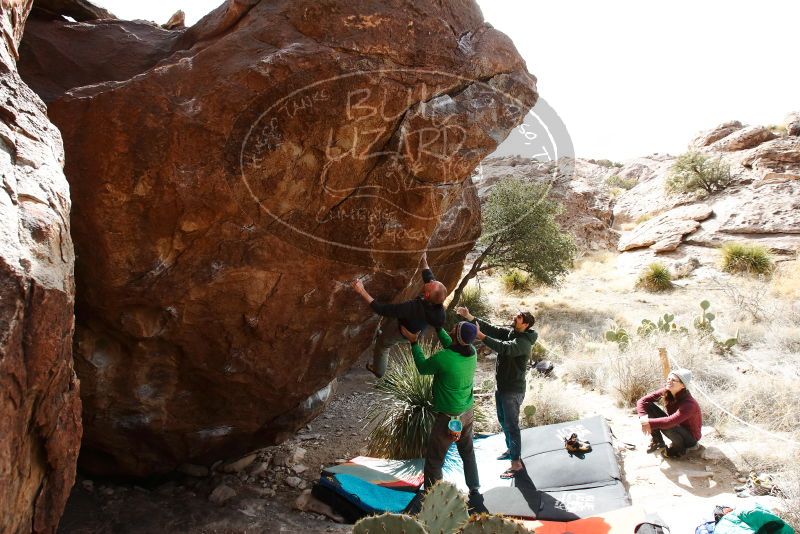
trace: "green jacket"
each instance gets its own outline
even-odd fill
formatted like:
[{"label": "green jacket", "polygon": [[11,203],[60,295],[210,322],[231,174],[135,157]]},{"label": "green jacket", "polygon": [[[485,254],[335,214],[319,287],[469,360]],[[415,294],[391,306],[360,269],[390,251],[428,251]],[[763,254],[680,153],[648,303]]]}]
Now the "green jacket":
[{"label": "green jacket", "polygon": [[433,402],[435,411],[452,415],[459,415],[471,409],[474,403],[473,392],[473,384],[474,376],[477,365],[477,354],[474,349],[472,356],[465,356],[449,348],[452,343],[452,338],[441,328],[436,331],[444,348],[427,359],[419,343],[412,343],[412,352],[416,367],[421,375],[433,375]]},{"label": "green jacket", "polygon": [[517,332],[510,328],[498,327],[480,319],[476,319],[481,330],[486,336],[482,342],[498,354],[496,365],[497,392],[516,393],[524,393],[526,389],[526,374],[532,348],[538,336],[536,332],[532,329],[522,332]]}]

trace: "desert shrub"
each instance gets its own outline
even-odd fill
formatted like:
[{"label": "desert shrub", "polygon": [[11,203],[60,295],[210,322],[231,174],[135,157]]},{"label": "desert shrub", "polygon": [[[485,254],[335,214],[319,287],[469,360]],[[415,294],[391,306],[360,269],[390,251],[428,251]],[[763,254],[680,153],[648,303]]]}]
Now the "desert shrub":
[{"label": "desert shrub", "polygon": [[617,167],[621,167],[624,165],[621,163],[612,161],[608,159],[588,159],[587,162],[595,164],[604,167],[608,168]]},{"label": "desert shrub", "polygon": [[[479,285],[475,284],[469,284],[464,289],[461,296],[459,305],[466,306],[475,317],[485,319],[493,313],[493,309],[488,298],[482,291]],[[464,319],[455,314],[455,310],[447,309],[446,318],[446,329],[448,330],[455,324]]]},{"label": "desert shrub", "polygon": [[598,375],[598,363],[593,361],[571,360],[565,366],[565,374],[568,378],[584,387],[592,389],[596,388],[599,384]]},{"label": "desert shrub", "polygon": [[729,165],[720,159],[711,159],[698,152],[687,152],[677,158],[670,170],[670,174],[666,183],[667,192],[674,193],[678,192],[691,193],[703,191],[711,193],[725,189],[732,181]]},{"label": "desert shrub", "polygon": [[634,350],[641,345],[634,344],[625,351],[620,353],[610,361],[609,370],[610,387],[619,405],[624,406],[634,406],[637,400],[649,392],[659,387],[663,382],[660,365],[657,354],[649,345],[645,344],[649,350]]},{"label": "desert shrub", "polygon": [[800,300],[800,258],[793,261],[783,262],[780,267],[776,271],[771,283],[771,292],[776,295],[792,300]]},{"label": "desert shrub", "polygon": [[661,292],[669,290],[673,287],[671,274],[668,268],[661,263],[655,262],[647,266],[641,273],[637,281],[636,286],[650,292]]},{"label": "desert shrub", "polygon": [[531,352],[530,361],[537,362],[545,359],[548,355],[549,351],[541,342],[537,341],[531,348]]},{"label": "desert shrub", "polygon": [[544,377],[536,373],[531,373],[527,379],[528,387],[523,405],[522,414],[525,426],[529,427],[553,424],[579,419],[580,415],[574,406],[574,402],[570,397],[562,382]]},{"label": "desert shrub", "polygon": [[[417,370],[408,344],[402,344],[400,358],[390,366],[386,373],[376,384],[376,389],[385,396],[381,402],[374,403],[369,413],[370,425],[374,425],[368,436],[368,450],[370,455],[380,457],[396,459],[406,459],[423,457],[426,450],[428,437],[435,417],[433,406],[432,375],[420,375]],[[425,340],[422,344],[423,349],[428,355],[438,349],[434,342]]]},{"label": "desert shrub", "polygon": [[654,215],[652,214],[646,213],[637,218],[635,222],[637,226],[638,225],[648,221],[652,219]]},{"label": "desert shrub", "polygon": [[766,126],[767,129],[771,131],[775,134],[782,137],[788,135],[788,126],[785,124],[771,124]]},{"label": "desert shrub", "polygon": [[613,175],[608,177],[605,181],[607,185],[613,188],[617,188],[625,190],[629,190],[636,186],[638,182],[635,178],[624,178],[617,175]]},{"label": "desert shrub", "polygon": [[741,274],[767,275],[772,273],[774,266],[772,257],[768,250],[764,246],[739,243],[727,243],[721,247],[722,269],[727,272]]},{"label": "desert shrub", "polygon": [[512,269],[505,272],[501,277],[501,281],[504,288],[507,292],[513,292],[526,291],[531,289],[533,282],[529,274],[518,269]]},{"label": "desert shrub", "polygon": [[796,388],[796,379],[771,375],[761,372],[754,372],[740,376],[737,381],[735,387],[712,394],[718,404],[726,408],[729,412],[745,421],[775,432],[786,432],[798,434],[797,422],[800,421],[800,388]]}]

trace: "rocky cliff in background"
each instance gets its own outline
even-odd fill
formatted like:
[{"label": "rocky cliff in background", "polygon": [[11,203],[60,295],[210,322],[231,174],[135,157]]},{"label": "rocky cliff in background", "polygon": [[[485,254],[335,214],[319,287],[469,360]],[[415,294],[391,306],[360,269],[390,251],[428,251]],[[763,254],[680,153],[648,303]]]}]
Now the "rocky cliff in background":
[{"label": "rocky cliff in background", "polygon": [[18,44],[32,1],[3,0],[0,21],[3,41],[0,45],[0,220],[0,533],[54,532],[75,478],[75,468],[81,436],[79,387],[72,365],[72,350],[74,285],[73,272],[74,256],[69,224],[70,203],[69,190],[63,171],[63,149],[60,133],[48,120],[44,103],[19,77],[16,66]]},{"label": "rocky cliff in background", "polygon": [[[542,162],[519,156],[490,157],[483,161],[473,178],[481,199],[486,197],[497,180],[507,176],[522,177],[550,185],[550,197],[562,203],[564,211],[558,222],[574,236],[577,244],[584,251],[615,249],[621,252],[645,249],[660,255],[676,251],[682,246],[701,247],[711,252],[727,241],[747,241],[762,244],[776,253],[790,256],[800,249],[800,114],[792,112],[786,118],[782,127],[747,126],[738,121],[730,121],[702,133],[689,143],[687,150],[699,151],[711,159],[719,158],[729,165],[733,179],[729,187],[712,195],[668,194],[664,189],[677,155],[655,154],[619,163],[606,160],[570,159],[562,158],[554,162]],[[678,252],[674,259],[680,259],[684,254]]]},{"label": "rocky cliff in background", "polygon": [[167,30],[142,21],[90,20],[73,24],[47,13],[31,22],[23,43],[21,73],[46,100],[53,121],[61,128],[68,156],[66,171],[72,189],[77,288],[76,366],[82,381],[85,431],[81,462],[91,472],[142,476],[170,471],[184,461],[205,462],[273,441],[304,423],[321,408],[334,378],[371,347],[379,321],[346,285],[360,275],[370,291],[385,299],[410,297],[418,291],[418,259],[425,248],[441,280],[452,286],[479,231],[478,200],[468,178],[474,167],[502,141],[536,101],[535,83],[509,39],[486,24],[473,1],[282,1],[230,0],[190,29]]},{"label": "rocky cliff in background", "polygon": [[586,159],[561,158],[553,162],[536,161],[522,156],[495,157],[485,159],[473,178],[480,197],[483,200],[490,192],[493,185],[499,180],[506,177],[527,178],[550,186],[549,197],[561,203],[564,209],[557,220],[563,229],[573,235],[577,246],[584,251],[606,250],[616,246],[620,233],[613,229],[613,199],[610,189],[605,182],[609,174],[609,168]]},{"label": "rocky cliff in background", "polygon": [[701,134],[689,144],[688,150],[696,150],[713,159],[719,158],[729,165],[733,179],[731,185],[722,191],[700,198],[690,194],[665,194],[665,185],[676,157],[665,155],[656,155],[635,159],[614,172],[619,177],[636,185],[617,197],[614,207],[614,220],[617,227],[632,226],[619,243],[619,250],[630,250],[647,246],[658,252],[671,252],[683,244],[715,248],[728,241],[748,241],[760,243],[777,253],[792,254],[800,250],[800,138],[793,126],[797,114],[790,114],[786,120],[786,128],[778,133],[762,126],[746,126],[737,121],[727,122]]}]

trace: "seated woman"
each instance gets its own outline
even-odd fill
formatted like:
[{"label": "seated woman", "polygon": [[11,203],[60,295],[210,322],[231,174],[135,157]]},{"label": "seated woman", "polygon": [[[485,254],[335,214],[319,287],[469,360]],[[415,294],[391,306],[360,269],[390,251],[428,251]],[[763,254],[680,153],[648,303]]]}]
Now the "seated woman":
[{"label": "seated woman", "polygon": [[[701,437],[702,415],[699,405],[688,390],[692,377],[691,370],[681,368],[673,370],[669,373],[665,387],[650,393],[638,400],[636,407],[644,433],[651,435],[651,442],[647,450],[648,453],[664,448],[662,454],[669,459],[684,456],[687,448],[695,446]],[[666,412],[656,403],[660,398],[664,400]],[[667,448],[663,439],[664,434],[671,442],[671,446]]]}]

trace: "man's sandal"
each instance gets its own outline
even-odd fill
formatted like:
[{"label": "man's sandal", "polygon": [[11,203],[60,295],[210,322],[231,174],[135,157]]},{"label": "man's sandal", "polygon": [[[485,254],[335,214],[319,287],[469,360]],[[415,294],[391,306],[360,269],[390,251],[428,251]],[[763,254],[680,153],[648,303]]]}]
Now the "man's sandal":
[{"label": "man's sandal", "polygon": [[503,472],[500,476],[500,478],[506,480],[510,479],[515,478],[517,474],[523,470],[524,468],[517,469],[515,470],[510,468]]}]

